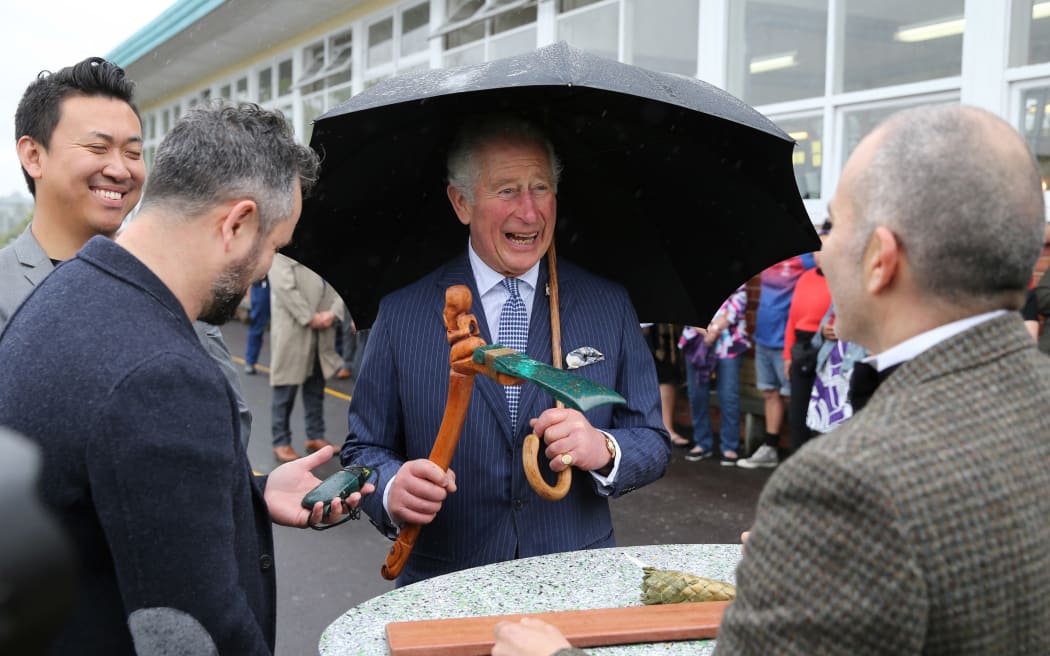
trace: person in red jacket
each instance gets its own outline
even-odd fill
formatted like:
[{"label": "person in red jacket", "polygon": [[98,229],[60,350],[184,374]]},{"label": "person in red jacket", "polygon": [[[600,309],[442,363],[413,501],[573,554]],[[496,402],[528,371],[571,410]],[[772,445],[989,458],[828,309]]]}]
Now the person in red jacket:
[{"label": "person in red jacket", "polygon": [[[813,434],[806,424],[807,409],[814,379],[816,374],[814,367],[816,351],[812,340],[829,308],[831,299],[827,283],[820,266],[820,252],[815,252],[814,257],[818,267],[804,271],[797,282],[791,304],[785,331],[783,356],[785,370],[790,386],[790,395],[788,414],[792,440],[792,451],[797,451]],[[825,221],[819,232],[823,240],[830,230],[830,221]]]}]

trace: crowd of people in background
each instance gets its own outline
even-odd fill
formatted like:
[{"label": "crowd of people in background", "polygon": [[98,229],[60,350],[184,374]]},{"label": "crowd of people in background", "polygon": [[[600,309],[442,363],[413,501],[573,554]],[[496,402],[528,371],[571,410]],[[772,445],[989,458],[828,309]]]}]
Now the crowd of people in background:
[{"label": "crowd of people in background", "polygon": [[[1028,291],[1024,330],[1017,314],[1045,224],[1042,194],[1031,153],[1008,124],[980,109],[943,106],[900,113],[864,139],[850,158],[820,233],[827,248],[778,263],[761,272],[753,332],[748,332],[748,286],[738,286],[703,327],[640,324],[625,290],[570,263],[559,263],[562,289],[577,294],[562,323],[589,344],[621,344],[592,375],[627,401],[587,412],[553,406],[538,390],[478,377],[479,401],[466,410],[456,472],[428,459],[443,416],[434,393],[448,377],[448,332],[420,319],[442,312],[435,282],[474,286],[485,321],[472,327],[482,339],[522,350],[551,340],[550,310],[538,298],[555,277],[545,256],[554,237],[559,161],[547,136],[519,117],[495,116],[463,125],[448,155],[448,201],[469,235],[459,256],[383,300],[362,365],[351,350],[364,348],[342,300],[324,279],[276,251],[289,244],[320,163],[315,153],[295,140],[281,114],[251,104],[202,106],[187,113],[160,145],[144,192],[141,123],[122,69],[94,57],[31,84],[16,116],[17,150],[36,206],[32,225],[0,257],[0,362],[0,421],[38,443],[42,454],[41,496],[67,529],[82,563],[82,594],[59,626],[37,637],[62,653],[81,652],[89,635],[96,653],[168,653],[174,643],[202,653],[273,653],[276,593],[271,523],[302,528],[341,523],[360,505],[381,533],[393,539],[408,525],[427,525],[396,585],[503,560],[616,545],[608,501],[662,478],[674,444],[691,460],[751,469],[780,467],[767,484],[738,574],[739,592],[719,628],[719,653],[992,653],[991,645],[1018,645],[1019,653],[1046,653],[1048,554],[1047,389],[1030,384],[1050,376],[1050,365],[1033,347],[1039,315],[1050,312],[1050,276]],[[220,329],[250,292],[252,323],[243,373],[255,374],[269,316],[273,454],[283,464],[264,477],[253,472],[245,449],[252,421]],[[333,457],[322,414],[326,379],[356,378],[341,463],[365,462],[380,475],[346,498],[302,507],[303,496],[321,482],[310,471]],[[508,475],[530,431],[545,441],[542,457],[555,474],[574,466],[580,474],[560,504],[530,504],[525,480]],[[741,448],[741,371],[751,350],[764,419],[764,442],[750,455]],[[498,628],[496,653],[548,655],[568,643],[549,628],[526,623]],[[305,408],[305,457],[292,447],[291,409],[301,389]],[[693,438],[678,434],[673,418],[684,373]],[[968,161],[957,134],[971,134],[989,160]],[[719,430],[712,428],[711,390],[717,390]],[[976,253],[994,266],[976,266],[958,253]],[[123,223],[142,195],[140,213]]]}]

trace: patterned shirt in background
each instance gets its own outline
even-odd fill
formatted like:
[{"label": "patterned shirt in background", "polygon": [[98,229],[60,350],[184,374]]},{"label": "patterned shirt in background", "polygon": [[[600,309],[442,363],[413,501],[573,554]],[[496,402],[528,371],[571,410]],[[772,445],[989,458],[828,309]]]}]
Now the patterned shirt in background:
[{"label": "patterned shirt in background", "polygon": [[[714,346],[715,355],[720,359],[734,358],[748,350],[752,346],[748,337],[745,311],[747,303],[746,283],[738,287],[730,297],[725,300],[711,320],[724,316],[729,326],[722,332]],[[687,343],[694,339],[699,338],[699,331],[691,326],[685,326],[678,344],[680,349],[685,349]]]}]

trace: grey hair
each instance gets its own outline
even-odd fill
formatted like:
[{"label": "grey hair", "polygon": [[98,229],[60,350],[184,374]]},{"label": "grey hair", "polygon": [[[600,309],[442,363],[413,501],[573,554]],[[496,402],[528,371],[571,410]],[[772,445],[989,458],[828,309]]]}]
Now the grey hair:
[{"label": "grey hair", "polygon": [[217,204],[240,198],[253,199],[258,207],[260,236],[269,234],[276,224],[291,217],[294,204],[294,185],[298,178],[304,197],[317,179],[319,167],[318,157],[311,149],[296,142],[293,133],[280,112],[267,110],[251,103],[230,104],[219,102],[195,108],[184,115],[159,145],[144,193],[142,210],[157,206],[187,217],[196,217]]},{"label": "grey hair", "polygon": [[547,152],[550,165],[553,185],[556,193],[562,169],[562,165],[551,142],[543,132],[532,123],[522,118],[510,115],[491,115],[478,120],[468,120],[463,123],[448,152],[447,163],[448,183],[464,195],[471,204],[475,202],[474,189],[480,177],[480,170],[476,157],[477,151],[487,143],[501,140],[534,143],[541,145]]},{"label": "grey hair", "polygon": [[1044,203],[1038,167],[1029,148],[1015,130],[999,117],[978,108],[955,105],[917,107],[894,114],[883,126],[883,141],[878,145],[868,168],[858,176],[853,195],[854,215],[858,217],[858,255],[877,225],[887,226],[901,242],[920,289],[953,305],[979,311],[1019,306],[1043,243],[1045,224]]}]

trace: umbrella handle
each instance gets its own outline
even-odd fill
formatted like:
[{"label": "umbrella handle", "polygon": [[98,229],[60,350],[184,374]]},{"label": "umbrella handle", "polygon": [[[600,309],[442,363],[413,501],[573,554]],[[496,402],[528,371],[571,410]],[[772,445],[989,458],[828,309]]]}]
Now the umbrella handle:
[{"label": "umbrella handle", "polygon": [[[555,501],[564,498],[571,486],[572,478],[572,468],[568,467],[559,473],[557,485],[552,487],[547,484],[538,470],[537,455],[539,448],[539,438],[534,434],[530,434],[525,439],[523,451],[523,463],[527,480],[539,496],[549,501]],[[547,251],[548,273],[548,288],[551,336],[552,364],[557,369],[562,369],[562,358],[560,320],[560,309],[558,283],[556,247],[553,239]],[[564,403],[557,401],[556,407],[564,407]]]},{"label": "umbrella handle", "polygon": [[537,460],[540,440],[534,433],[530,433],[525,439],[523,449],[523,464],[526,478],[533,489],[540,497],[549,501],[556,501],[565,497],[571,487],[572,479],[572,468],[568,467],[558,474],[558,483],[554,486],[548,485],[538,469]]}]

